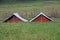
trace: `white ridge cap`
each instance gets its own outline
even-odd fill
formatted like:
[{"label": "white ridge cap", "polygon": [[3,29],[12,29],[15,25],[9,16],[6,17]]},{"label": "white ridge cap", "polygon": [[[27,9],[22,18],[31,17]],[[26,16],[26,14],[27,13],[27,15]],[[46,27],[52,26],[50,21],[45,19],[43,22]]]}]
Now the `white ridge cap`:
[{"label": "white ridge cap", "polygon": [[13,15],[14,15],[21,20],[25,22],[29,21],[25,19],[18,15],[20,14],[17,13],[13,13]]},{"label": "white ridge cap", "polygon": [[42,12],[40,13],[35,17],[31,20],[29,22],[33,21],[35,19],[39,16],[42,15],[46,17],[52,21],[55,21],[53,20],[47,16]]},{"label": "white ridge cap", "polygon": [[44,16],[52,21],[55,21],[53,20],[47,16],[42,12],[40,14],[44,15]]},{"label": "white ridge cap", "polygon": [[44,14],[42,11],[40,14]]}]

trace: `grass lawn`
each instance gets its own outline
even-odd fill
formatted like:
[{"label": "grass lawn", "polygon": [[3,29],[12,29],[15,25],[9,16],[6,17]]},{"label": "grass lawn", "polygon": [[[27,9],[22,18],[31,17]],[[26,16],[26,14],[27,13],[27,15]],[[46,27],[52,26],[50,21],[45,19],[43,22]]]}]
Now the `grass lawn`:
[{"label": "grass lawn", "polygon": [[60,40],[60,23],[50,22],[48,23],[1,23],[0,26],[0,40]]},{"label": "grass lawn", "polygon": [[40,23],[32,22],[34,23],[4,23],[0,22],[0,40],[60,40],[60,20],[59,22],[60,19],[58,18],[56,18],[54,22]]}]

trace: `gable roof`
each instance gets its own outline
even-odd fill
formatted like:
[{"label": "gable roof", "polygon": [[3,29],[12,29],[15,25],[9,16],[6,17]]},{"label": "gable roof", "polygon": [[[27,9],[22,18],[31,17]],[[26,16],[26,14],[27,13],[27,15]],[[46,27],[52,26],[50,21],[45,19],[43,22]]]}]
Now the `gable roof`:
[{"label": "gable roof", "polygon": [[13,15],[12,15],[5,20],[6,21],[7,20],[14,15],[15,16],[19,19],[23,21],[24,22],[25,22],[29,21],[23,18],[17,13],[13,13]]},{"label": "gable roof", "polygon": [[31,20],[30,21],[30,22],[34,20],[40,16],[42,15],[52,21],[54,21],[52,19],[47,16],[42,12],[39,14]]}]

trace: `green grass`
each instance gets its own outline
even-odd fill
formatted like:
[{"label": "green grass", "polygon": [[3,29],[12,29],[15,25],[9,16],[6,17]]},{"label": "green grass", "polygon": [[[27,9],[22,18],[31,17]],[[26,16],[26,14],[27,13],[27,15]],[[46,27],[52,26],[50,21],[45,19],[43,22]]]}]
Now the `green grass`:
[{"label": "green grass", "polygon": [[55,12],[60,13],[60,2],[59,4],[60,1],[53,1],[51,5],[51,3],[47,3],[42,1],[43,2],[38,1],[40,2],[36,1],[38,2],[24,2],[12,3],[4,3],[0,4],[0,20],[4,20],[5,19],[11,15],[13,14],[11,13],[18,12],[22,17],[27,18],[31,18],[35,16],[41,12],[43,12],[48,15],[50,16],[52,13],[57,13]]},{"label": "green grass", "polygon": [[60,40],[60,23],[50,22],[46,23],[0,23],[0,40]]},{"label": "green grass", "polygon": [[[6,2],[5,4],[0,4],[0,40],[60,40],[60,18],[55,18],[53,19],[54,20],[54,22],[47,22],[47,23],[36,23],[37,22],[29,23],[29,22],[28,23],[3,23],[3,22],[8,16],[10,16],[12,13],[17,12],[20,13],[21,16],[27,19],[29,19],[30,20],[33,17],[40,13],[41,11],[47,14],[47,15],[50,15],[51,13],[55,13],[55,11],[57,11],[57,13],[60,13],[60,3],[59,3],[60,1],[59,2],[56,2],[54,1],[54,3],[51,4],[47,4],[43,2],[29,2],[29,3],[12,3],[10,4],[10,3],[7,4]],[[54,10],[56,10],[54,11]],[[54,12],[53,11],[54,11]]]},{"label": "green grass", "polygon": [[23,22],[19,23],[3,23],[3,21],[0,21],[0,40],[60,40],[60,18],[55,18],[54,22],[50,22],[42,23],[30,22],[32,23],[26,22],[28,23],[21,23]]}]

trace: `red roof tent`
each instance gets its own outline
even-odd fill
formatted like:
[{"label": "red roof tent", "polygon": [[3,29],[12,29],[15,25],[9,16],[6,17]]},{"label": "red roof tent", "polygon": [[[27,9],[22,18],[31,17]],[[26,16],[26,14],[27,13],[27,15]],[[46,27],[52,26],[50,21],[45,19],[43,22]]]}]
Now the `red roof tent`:
[{"label": "red roof tent", "polygon": [[47,16],[42,12],[39,14],[31,20],[29,21],[32,22],[45,22],[54,21],[52,19]]},{"label": "red roof tent", "polygon": [[13,15],[12,15],[3,22],[11,22],[9,23],[14,22],[25,22],[29,21],[25,19],[18,15],[20,14],[17,13],[13,13]]}]

